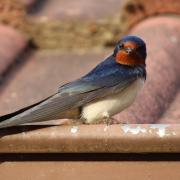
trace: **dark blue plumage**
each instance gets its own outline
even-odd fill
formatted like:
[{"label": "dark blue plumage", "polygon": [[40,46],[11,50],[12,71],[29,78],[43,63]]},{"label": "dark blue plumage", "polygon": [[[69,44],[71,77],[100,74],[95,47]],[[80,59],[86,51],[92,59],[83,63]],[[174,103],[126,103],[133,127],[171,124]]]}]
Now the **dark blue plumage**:
[{"label": "dark blue plumage", "polygon": [[130,41],[134,42],[140,46],[142,47],[146,47],[145,43],[140,37],[131,35],[127,35],[129,36],[126,36],[120,39],[122,40],[118,41],[118,43],[122,42],[126,42]]},{"label": "dark blue plumage", "polygon": [[143,66],[138,66],[130,67],[132,66],[123,65],[116,63],[114,58],[111,54],[110,56],[97,66],[95,68],[82,78],[83,80],[88,81],[92,81],[100,83],[112,84],[112,85],[120,81],[122,81],[126,79],[134,77],[135,78],[141,77],[145,77],[146,76],[146,72]]}]

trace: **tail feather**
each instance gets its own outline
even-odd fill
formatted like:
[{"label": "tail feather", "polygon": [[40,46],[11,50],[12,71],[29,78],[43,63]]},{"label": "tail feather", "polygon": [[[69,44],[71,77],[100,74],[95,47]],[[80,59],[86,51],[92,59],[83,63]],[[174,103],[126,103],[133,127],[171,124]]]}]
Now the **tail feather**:
[{"label": "tail feather", "polygon": [[29,109],[30,109],[35,106],[40,104],[41,102],[45,102],[43,101],[45,100],[41,101],[32,105],[26,107],[16,111],[12,113],[1,116],[0,117],[0,122],[4,121],[13,117],[26,111]]},{"label": "tail feather", "polygon": [[[3,128],[12,126],[20,124],[32,122],[36,120],[36,122],[44,120],[49,120],[50,116],[46,116],[46,118],[42,116],[38,117],[40,118],[34,117],[33,116],[33,110],[36,106],[37,107],[36,110],[39,108],[40,111],[41,109],[41,104],[50,99],[53,95],[36,103],[21,109],[12,113],[1,116],[0,117],[0,128]],[[55,113],[53,116],[55,117]]]}]

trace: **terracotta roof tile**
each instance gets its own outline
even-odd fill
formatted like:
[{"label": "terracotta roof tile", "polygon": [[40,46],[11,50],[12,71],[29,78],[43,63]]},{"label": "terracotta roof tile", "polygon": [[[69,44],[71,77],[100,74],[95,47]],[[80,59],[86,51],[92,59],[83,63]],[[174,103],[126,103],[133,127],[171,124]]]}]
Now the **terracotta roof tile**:
[{"label": "terracotta roof tile", "polygon": [[10,27],[2,25],[0,25],[0,62],[0,74],[1,76],[14,61],[18,56],[25,48],[27,44],[27,39],[24,35]]},{"label": "terracotta roof tile", "polygon": [[167,110],[163,115],[161,119],[157,122],[160,123],[165,123],[169,124],[167,123],[174,124],[172,123],[176,124],[178,123],[179,125],[180,121],[180,109],[179,111],[180,105],[180,93],[179,91],[180,87],[179,87],[177,95],[174,96],[174,99]]},{"label": "terracotta roof tile", "polygon": [[27,7],[31,6],[36,2],[40,0],[15,0],[18,1],[20,3],[21,3]]}]

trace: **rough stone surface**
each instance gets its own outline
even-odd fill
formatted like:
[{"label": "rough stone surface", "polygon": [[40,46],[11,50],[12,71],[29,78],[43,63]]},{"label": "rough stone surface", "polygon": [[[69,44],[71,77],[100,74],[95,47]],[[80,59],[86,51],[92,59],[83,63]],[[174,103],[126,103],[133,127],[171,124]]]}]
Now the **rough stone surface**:
[{"label": "rough stone surface", "polygon": [[156,16],[162,14],[160,15],[167,14],[171,14],[175,15],[180,14],[180,5],[179,0],[159,0],[161,1],[153,0],[145,0],[147,1],[141,0],[129,0],[125,1],[122,11],[122,19],[124,23],[125,27],[127,24],[127,28],[132,27],[130,26],[134,25],[136,26],[139,21],[143,20],[148,17]]},{"label": "rough stone surface", "polygon": [[59,0],[48,0],[33,8],[32,9],[32,14],[34,14],[34,17],[38,17],[54,19],[64,19],[75,20],[79,19],[84,20],[90,19],[88,20],[94,20],[97,18],[102,18],[110,16],[115,14],[120,8],[122,4],[123,0],[98,0],[100,1],[92,0],[86,0],[88,1],[80,0],[73,1]]}]

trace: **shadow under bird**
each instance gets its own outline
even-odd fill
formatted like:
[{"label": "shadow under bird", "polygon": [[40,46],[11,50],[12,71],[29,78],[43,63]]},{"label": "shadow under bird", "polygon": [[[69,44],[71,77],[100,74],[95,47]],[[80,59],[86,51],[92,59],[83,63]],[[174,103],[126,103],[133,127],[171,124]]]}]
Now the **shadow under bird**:
[{"label": "shadow under bird", "polygon": [[86,75],[74,81],[61,86],[56,93],[41,101],[17,111],[0,117],[0,128],[4,128],[26,123],[37,122],[58,119],[62,119],[66,118],[71,119],[82,119],[83,122],[90,124],[105,120],[110,120],[112,116],[120,112],[131,105],[143,85],[146,78],[146,66],[145,62],[146,56],[146,46],[143,40],[136,36],[124,36],[117,44],[113,53]]}]

